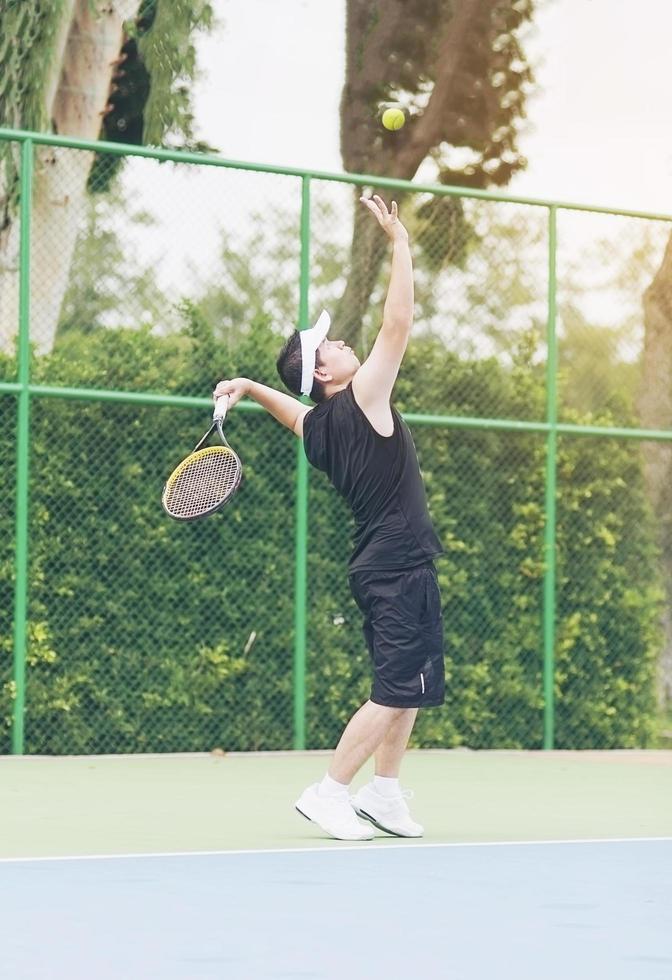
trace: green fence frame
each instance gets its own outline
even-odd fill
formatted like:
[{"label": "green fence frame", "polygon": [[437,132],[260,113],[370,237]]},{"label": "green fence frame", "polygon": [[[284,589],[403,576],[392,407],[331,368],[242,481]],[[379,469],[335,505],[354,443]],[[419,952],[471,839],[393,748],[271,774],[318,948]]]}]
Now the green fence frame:
[{"label": "green fence frame", "polygon": [[[227,160],[214,156],[99,141],[93,141],[1,128],[0,139],[21,144],[19,315],[17,382],[0,382],[0,394],[18,395],[15,558],[14,643],[14,675],[15,693],[12,733],[12,754],[24,754],[24,732],[29,548],[30,407],[33,397],[127,402],[146,405],[211,408],[211,399],[109,390],[34,385],[30,380],[30,264],[33,166],[35,146],[45,145],[151,159],[299,177],[302,181],[300,232],[301,237],[298,328],[307,328],[310,273],[310,227],[311,179],[507,203],[544,208],[548,213],[548,282],[546,392],[546,420],[526,421],[406,413],[404,417],[410,424],[475,429],[538,432],[546,435],[545,513],[542,652],[543,656],[543,750],[554,748],[554,666],[556,582],[555,542],[556,526],[556,474],[558,434],[663,441],[672,441],[672,430],[590,426],[558,423],[557,405],[557,216],[560,209],[672,222],[672,215],[498,194],[452,186],[430,185],[370,175],[342,174]],[[308,495],[308,465],[302,445],[298,442],[296,467],[293,710],[294,749],[305,748],[305,702]],[[244,402],[238,407],[245,411],[264,411],[258,405]]]}]

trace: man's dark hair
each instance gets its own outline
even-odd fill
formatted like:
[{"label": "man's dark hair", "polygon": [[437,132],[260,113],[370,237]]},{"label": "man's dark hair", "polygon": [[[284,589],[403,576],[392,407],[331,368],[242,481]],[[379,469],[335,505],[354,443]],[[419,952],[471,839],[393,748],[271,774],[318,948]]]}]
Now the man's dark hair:
[{"label": "man's dark hair", "polygon": [[[302,361],[300,335],[298,331],[294,331],[283,345],[276,362],[277,371],[284,384],[294,395],[301,396]],[[311,400],[318,404],[326,400],[324,385],[315,378],[310,394]],[[316,366],[321,364],[318,351],[316,351]]]}]

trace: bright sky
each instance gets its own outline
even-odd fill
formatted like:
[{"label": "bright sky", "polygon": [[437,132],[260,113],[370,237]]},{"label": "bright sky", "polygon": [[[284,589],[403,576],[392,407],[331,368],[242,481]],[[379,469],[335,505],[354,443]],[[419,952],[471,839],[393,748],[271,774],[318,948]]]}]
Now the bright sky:
[{"label": "bright sky", "polygon": [[[528,105],[529,132],[521,139],[521,146],[530,166],[508,189],[514,194],[672,213],[672,102],[669,89],[670,43],[672,36],[672,2],[660,0],[540,0],[535,29],[526,46],[537,72],[538,93]],[[343,170],[339,150],[339,103],[344,73],[345,0],[213,0],[221,27],[200,43],[199,59],[205,74],[197,89],[196,113],[200,136],[219,148],[222,155],[235,160],[302,166],[331,171]]]},{"label": "bright sky", "polygon": [[[668,81],[672,27],[672,1],[663,0],[538,0],[539,10],[525,49],[535,69],[538,87],[528,106],[527,128],[519,143],[530,164],[528,168],[505,191],[519,196],[672,214],[672,105]],[[339,146],[339,105],[344,75],[345,0],[213,0],[220,27],[199,41],[198,59],[203,74],[194,91],[197,136],[213,145],[228,160],[343,172]],[[194,292],[196,280],[211,281],[223,274],[220,255],[222,236],[234,249],[256,231],[253,214],[269,215],[268,228],[276,227],[269,210],[275,206],[296,216],[298,237],[299,180],[209,168],[169,168],[138,160],[128,164],[124,179],[135,201],[157,217],[155,227],[136,229],[138,250],[153,263],[159,280],[169,293],[177,283],[181,291]],[[589,239],[611,234],[615,226],[566,211],[560,240],[573,256]],[[349,192],[343,185],[319,188],[320,199],[344,206],[345,217],[329,233],[348,240],[352,213]],[[311,295],[311,307],[329,300]]]}]

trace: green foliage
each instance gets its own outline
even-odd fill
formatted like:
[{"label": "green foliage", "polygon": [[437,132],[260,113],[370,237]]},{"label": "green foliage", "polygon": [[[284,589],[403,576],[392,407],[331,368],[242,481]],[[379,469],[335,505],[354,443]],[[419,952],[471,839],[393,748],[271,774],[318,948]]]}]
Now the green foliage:
[{"label": "green foliage", "polygon": [[[48,124],[44,91],[52,72],[54,45],[65,7],[65,0],[32,0],[28,2],[13,2],[9,1],[0,6],[0,119],[4,127],[40,131]],[[5,170],[0,180],[0,225],[4,227],[7,217],[18,201],[18,146],[0,140],[0,171]]]},{"label": "green foliage", "polygon": [[[200,152],[212,152],[214,148],[195,138],[191,88],[197,76],[195,36],[200,31],[210,31],[213,26],[213,5],[206,0],[142,0],[136,19],[125,24],[126,35],[112,78],[112,87],[102,125],[101,138],[113,142],[162,146]],[[97,153],[89,179],[89,191],[104,192],[123,164],[122,156]]]},{"label": "green foliage", "polygon": [[[414,746],[534,748],[542,744],[542,583],[544,572],[544,486],[545,448],[542,436],[417,426],[414,434],[427,484],[430,509],[446,550],[438,565],[444,603],[448,704],[440,711],[421,712],[413,736]],[[648,524],[636,446],[568,439],[562,445],[558,513],[558,554],[560,577],[558,612],[557,747],[611,747],[649,745],[653,736],[656,629],[658,597],[651,529]],[[342,573],[350,547],[342,529],[349,514],[319,474],[312,479],[310,506],[311,547],[309,577],[313,590],[310,609],[310,653],[318,662],[309,674],[309,744],[325,748],[333,744],[347,718],[369,693],[369,671],[359,618]],[[532,347],[524,342],[512,371],[503,371],[495,362],[467,363],[449,355],[435,340],[423,339],[410,346],[397,387],[397,403],[404,412],[414,411],[423,387],[439,413],[478,415],[480,403],[497,403],[504,417],[539,417],[543,415],[544,382],[531,365]],[[585,510],[584,501],[598,486],[603,507]],[[592,528],[588,538],[576,532],[578,519]]]},{"label": "green foliage", "polygon": [[151,29],[144,32],[138,37],[138,50],[152,81],[144,113],[144,141],[150,144],[171,143],[175,141],[185,149],[204,149],[194,142],[193,131],[194,121],[190,89],[197,75],[196,54],[194,35],[199,31],[210,31],[213,25],[213,5],[207,0],[154,0],[145,6],[154,6],[155,12]]},{"label": "green foliage", "polygon": [[[121,50],[111,73],[111,90],[99,137],[108,141],[135,144],[165,145],[201,152],[212,151],[212,147],[195,137],[191,88],[197,76],[195,37],[197,33],[211,31],[214,21],[212,4],[207,0],[142,0],[136,18],[127,22]],[[43,131],[50,126],[45,99],[45,90],[55,70],[54,47],[66,8],[65,0],[10,0],[0,6],[0,119],[6,127]],[[18,198],[18,165],[16,149],[12,144],[0,141],[0,164],[4,169],[5,201],[0,195],[0,208],[13,209]],[[89,178],[89,191],[104,191],[123,164],[123,157],[97,154]]]},{"label": "green foliage", "polygon": [[474,232],[465,219],[462,200],[449,197],[441,197],[432,196],[416,208],[416,217],[418,221],[416,240],[430,271],[437,272],[447,263],[451,263],[463,269],[468,247]]},{"label": "green foliage", "polygon": [[568,305],[563,316],[564,334],[561,345],[560,386],[562,403],[571,413],[587,409],[595,413],[605,409],[616,415],[619,424],[637,424],[634,412],[641,374],[639,359],[623,357],[623,349],[630,338],[627,324],[595,324],[588,321],[576,306]]},{"label": "green foliage", "polygon": [[[0,728],[2,734],[0,741],[0,752],[6,751],[8,744],[9,716],[14,690],[12,676],[13,641],[12,630],[14,599],[15,556],[14,543],[16,463],[16,420],[17,398],[3,394],[0,398],[0,430],[3,434],[0,440],[0,490],[5,504],[0,512]],[[0,353],[0,378],[15,378],[16,365],[6,356]]]},{"label": "green foliage", "polygon": [[[558,541],[558,638],[556,660],[560,746],[587,747],[597,744],[631,747],[650,743],[653,735],[655,656],[663,597],[660,585],[648,571],[657,565],[652,524],[644,502],[638,445],[611,439],[606,446],[595,439],[560,439],[558,459],[559,500]],[[614,425],[614,419],[606,414],[594,421],[604,425]],[[584,424],[587,420],[576,415],[570,421]]]},{"label": "green foliage", "polygon": [[[244,487],[223,513],[201,523],[183,526],[166,519],[158,503],[164,477],[201,435],[204,411],[50,399],[47,424],[34,424],[31,457],[31,515],[27,751],[48,753],[284,748],[292,745],[294,529],[296,439],[263,413],[236,410],[228,423],[229,436],[244,460]],[[446,549],[438,564],[443,597],[448,687],[446,708],[421,713],[413,738],[414,746],[539,748],[542,738],[542,609],[545,445],[543,435],[413,425],[431,512]],[[660,595],[637,446],[632,442],[563,437],[558,460],[556,706],[558,747],[633,747],[654,743],[654,687]],[[157,338],[148,330],[66,331],[52,356],[35,358],[32,377],[52,384],[183,393],[208,392],[219,376],[247,375],[276,386],[274,361],[281,339],[259,307],[229,346],[198,303],[184,302],[182,333]],[[323,475],[311,470],[309,486],[308,745],[332,747],[349,716],[369,694],[368,656],[346,574],[352,523],[348,512]],[[459,357],[430,335],[416,338],[407,353],[394,398],[401,411],[474,416],[487,404],[507,418],[543,418],[545,395],[533,334],[522,336],[510,364]],[[13,513],[0,515],[0,724],[7,745],[12,704]],[[8,500],[13,498],[16,398],[0,398],[0,465]],[[582,416],[571,421],[612,424],[610,416]],[[0,365],[2,377],[14,377],[14,366],[6,357]]]},{"label": "green foliage", "polygon": [[[49,399],[46,423],[33,402],[27,736],[31,753],[287,748],[292,744],[294,523],[296,440],[265,414],[235,410],[227,424],[244,461],[244,488],[224,512],[200,524],[180,526],[166,519],[158,503],[164,476],[202,434],[203,411]],[[542,607],[545,445],[543,435],[413,425],[432,515],[446,549],[438,564],[444,604],[448,688],[446,708],[422,713],[413,736],[415,746],[540,747],[542,736]],[[654,684],[660,592],[636,443],[563,437],[558,460],[558,588],[556,663],[557,744],[561,747],[642,746],[656,742]],[[242,375],[276,386],[275,358],[282,339],[271,323],[288,324],[296,307],[296,286],[264,275],[264,270],[297,268],[297,230],[278,214],[271,245],[252,221],[249,242],[221,244],[226,280],[181,305],[182,330],[159,338],[149,328],[103,330],[118,291],[152,289],[151,271],[134,268],[107,222],[106,198],[95,199],[54,354],[34,358],[32,376],[37,383],[185,394],[208,393],[218,377]],[[370,676],[360,617],[346,583],[352,518],[323,475],[311,470],[309,480],[308,745],[331,748],[351,713],[368,696]],[[544,370],[534,330],[526,331],[503,357],[484,359],[420,333],[410,346],[394,393],[402,412],[540,420],[545,414]],[[0,514],[0,730],[7,745],[12,705],[13,509]],[[0,400],[0,469],[6,501],[14,496],[16,398],[5,394]],[[313,242],[314,285],[330,298],[344,255],[326,234]],[[472,293],[485,329],[505,312],[503,299],[478,300],[476,277]],[[608,424],[630,422],[622,405],[611,414],[572,414],[568,421]],[[507,224],[513,248],[526,243],[529,230]],[[12,359],[0,357],[0,377],[12,380],[17,370]],[[331,227],[331,211],[315,208],[318,226]],[[527,303],[526,280],[515,272],[516,294]],[[564,351],[581,351],[568,328]]]},{"label": "green foliage", "polygon": [[138,322],[146,326],[165,325],[171,311],[159,286],[151,266],[143,266],[129,240],[122,241],[118,232],[118,214],[124,213],[125,229],[137,226],[151,226],[155,220],[147,212],[134,208],[131,202],[122,198],[118,185],[112,185],[106,194],[92,195],[87,200],[86,222],[77,239],[67,290],[64,297],[55,342],[60,343],[65,334],[75,332],[81,335],[118,325],[121,315],[128,317],[128,300],[132,303]]},{"label": "green foliage", "polygon": [[54,44],[66,5],[65,0],[32,0],[28,3],[8,1],[0,12],[0,114],[3,124],[8,127],[41,130],[48,121],[45,114],[44,87],[52,69],[51,65]]},{"label": "green foliage", "polygon": [[560,341],[560,369],[561,405],[576,413],[610,411],[620,425],[638,425],[637,402],[644,385],[642,359],[642,299],[660,267],[669,236],[669,227],[654,221],[611,217],[611,237],[594,237],[574,252],[562,272],[560,298],[562,333]]},{"label": "green foliage", "polygon": [[[31,456],[31,563],[28,731],[28,751],[63,752],[169,750],[226,747],[283,747],[291,741],[291,565],[292,527],[284,516],[292,503],[294,447],[289,434],[270,430],[266,419],[240,412],[233,427],[238,442],[245,445],[246,488],[218,520],[183,526],[167,520],[158,501],[164,477],[201,433],[204,413],[97,403],[51,402],[48,427],[36,427]],[[53,356],[35,365],[36,381],[46,373],[56,383],[132,388],[179,386],[179,362],[188,371],[183,337],[158,340],[144,330],[92,333],[83,341],[71,333]],[[247,549],[249,507],[257,513],[281,513]],[[3,730],[7,730],[11,694],[10,675],[3,670]],[[2,592],[10,596],[12,568],[7,554],[2,564]],[[11,605],[3,604],[1,636],[11,637]],[[3,453],[11,452],[12,425],[5,426]],[[10,515],[3,515],[3,540],[11,541]],[[253,359],[242,343],[241,366]],[[12,400],[2,399],[2,409],[9,412]],[[3,663],[9,665],[9,651],[3,646]],[[290,455],[282,464],[283,445]],[[267,454],[277,463],[266,467]]]},{"label": "green foliage", "polygon": [[[296,272],[300,262],[299,216],[280,206],[271,205],[262,212],[252,211],[245,237],[233,237],[223,230],[218,258],[219,273],[216,281],[205,282],[194,297],[194,304],[202,318],[210,325],[211,339],[225,358],[238,345],[238,338],[256,324],[268,325],[271,321],[288,331],[295,326],[299,299],[299,284]],[[333,241],[333,229],[340,217],[337,208],[327,199],[318,199],[311,207],[312,218],[311,251],[311,280],[322,304],[332,310],[343,285],[343,270],[347,256],[346,249]],[[276,382],[274,351],[270,359],[272,384]],[[266,344],[262,341],[259,348],[265,357]],[[257,370],[253,362],[250,369],[253,374]]]}]

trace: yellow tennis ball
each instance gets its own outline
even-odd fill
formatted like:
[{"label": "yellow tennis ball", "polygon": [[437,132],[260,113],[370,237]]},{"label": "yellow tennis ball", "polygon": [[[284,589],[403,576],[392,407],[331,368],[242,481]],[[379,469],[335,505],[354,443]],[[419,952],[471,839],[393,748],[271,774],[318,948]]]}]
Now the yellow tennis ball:
[{"label": "yellow tennis ball", "polygon": [[392,131],[400,129],[405,123],[405,115],[402,109],[398,108],[387,108],[382,115],[382,123],[385,128]]}]

